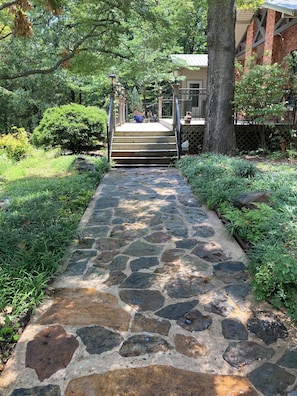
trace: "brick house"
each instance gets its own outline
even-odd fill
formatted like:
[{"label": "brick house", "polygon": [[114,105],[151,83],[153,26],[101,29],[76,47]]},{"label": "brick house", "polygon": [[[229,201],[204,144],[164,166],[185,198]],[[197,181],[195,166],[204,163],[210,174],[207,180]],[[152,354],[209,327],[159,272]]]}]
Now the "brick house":
[{"label": "brick house", "polygon": [[259,10],[254,14],[249,11],[239,11],[236,24],[236,58],[244,63],[252,54],[256,54],[258,63],[269,64],[276,62],[281,63],[283,58],[297,50],[297,0],[267,0]]}]

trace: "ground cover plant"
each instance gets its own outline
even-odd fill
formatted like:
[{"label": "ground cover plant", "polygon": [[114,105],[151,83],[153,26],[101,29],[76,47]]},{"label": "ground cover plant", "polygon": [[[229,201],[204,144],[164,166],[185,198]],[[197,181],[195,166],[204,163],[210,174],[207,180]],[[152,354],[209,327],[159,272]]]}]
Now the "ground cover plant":
[{"label": "ground cover plant", "polygon": [[56,150],[47,152],[36,151],[26,158],[16,162],[8,158],[3,152],[0,156],[0,201],[1,205],[0,216],[1,237],[0,242],[0,371],[10,354],[11,349],[18,338],[18,334],[25,325],[33,309],[44,299],[49,282],[62,268],[62,260],[68,246],[75,237],[78,224],[92,196],[104,173],[109,168],[105,157],[92,159],[95,165],[94,170],[80,173],[75,166],[76,155],[62,156]]},{"label": "ground cover plant", "polygon": [[[276,164],[272,162],[251,162],[244,159],[211,154],[205,154],[198,157],[190,156],[183,157],[178,163],[178,167],[189,182],[197,196],[207,204],[209,208],[215,209],[226,222],[226,226],[232,235],[237,235],[248,244],[247,254],[249,261],[249,269],[255,294],[258,299],[266,299],[279,308],[284,307],[292,319],[297,321],[297,196],[296,164],[291,162]],[[270,202],[256,204],[256,208],[251,210],[247,208],[238,209],[234,205],[234,200],[239,194],[260,190],[268,193]]]}]

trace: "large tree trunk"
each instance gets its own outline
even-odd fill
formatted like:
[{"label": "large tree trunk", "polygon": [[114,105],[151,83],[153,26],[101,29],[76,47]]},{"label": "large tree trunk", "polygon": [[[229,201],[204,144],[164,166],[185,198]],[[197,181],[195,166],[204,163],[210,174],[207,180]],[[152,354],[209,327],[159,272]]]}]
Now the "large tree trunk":
[{"label": "large tree trunk", "polygon": [[232,102],[234,98],[234,67],[235,45],[235,0],[208,0],[208,31],[207,35],[208,49],[208,64],[207,97],[206,122],[204,136],[203,151],[225,154],[230,154],[236,149],[236,142],[235,138]]}]

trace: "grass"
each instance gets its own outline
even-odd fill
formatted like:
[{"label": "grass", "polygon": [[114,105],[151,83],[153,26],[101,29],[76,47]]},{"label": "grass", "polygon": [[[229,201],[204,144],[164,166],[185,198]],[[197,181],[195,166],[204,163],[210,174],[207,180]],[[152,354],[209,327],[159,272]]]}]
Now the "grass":
[{"label": "grass", "polygon": [[[266,299],[279,308],[284,307],[292,319],[297,321],[297,204],[297,193],[296,164],[291,161],[279,163],[271,161],[263,161],[253,162],[237,158],[218,155],[205,154],[198,157],[192,156],[184,157],[179,161],[178,166],[191,185],[194,192],[212,209],[216,209],[227,222],[226,226],[232,235],[238,236],[250,246],[247,254],[249,261],[249,270],[252,276],[252,283],[257,299]],[[270,202],[258,204],[255,210],[245,208],[239,209],[233,205],[233,201],[240,193],[263,190],[269,194]]]},{"label": "grass", "polygon": [[61,262],[67,248],[76,235],[77,226],[104,173],[108,168],[108,164],[105,158],[93,160],[96,164],[96,170],[83,173],[79,173],[74,166],[75,156],[60,156],[55,152],[46,152],[36,151],[33,156],[16,163],[8,160],[5,156],[0,157],[0,199],[5,197],[6,206],[0,213],[0,227],[1,231],[0,246],[0,310],[6,325],[0,326],[0,343],[4,332],[11,336],[9,329],[14,328],[16,319],[24,316],[33,310],[44,298],[49,283],[59,272],[61,268]]}]

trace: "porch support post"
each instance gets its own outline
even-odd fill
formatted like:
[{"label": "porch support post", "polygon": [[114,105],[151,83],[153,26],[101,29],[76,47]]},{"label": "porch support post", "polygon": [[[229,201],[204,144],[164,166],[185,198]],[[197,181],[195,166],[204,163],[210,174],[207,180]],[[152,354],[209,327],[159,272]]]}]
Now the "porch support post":
[{"label": "porch support post", "polygon": [[267,16],[266,27],[265,40],[264,45],[263,64],[265,64],[269,65],[272,63],[273,47],[274,34],[275,26],[275,21],[276,13],[274,10],[268,9]]},{"label": "porch support post", "polygon": [[246,44],[246,49],[244,61],[244,67],[246,72],[248,68],[247,65],[248,61],[251,56],[253,52],[253,42],[255,30],[255,22],[253,17],[247,29]]}]

